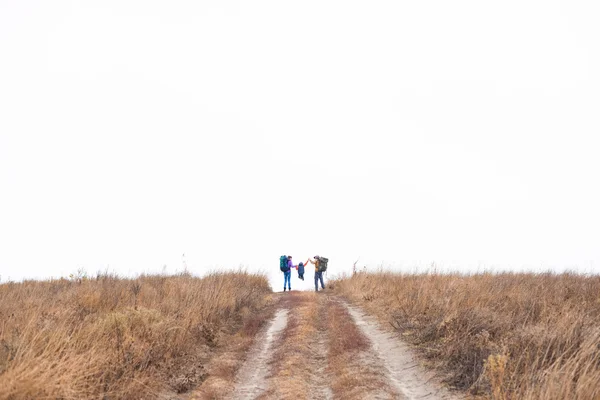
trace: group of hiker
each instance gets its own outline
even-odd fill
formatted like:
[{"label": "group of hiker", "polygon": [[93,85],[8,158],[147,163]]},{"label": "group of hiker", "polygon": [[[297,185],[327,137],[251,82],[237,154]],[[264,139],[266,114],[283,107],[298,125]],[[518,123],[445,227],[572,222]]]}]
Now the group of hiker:
[{"label": "group of hiker", "polygon": [[305,268],[309,263],[315,265],[315,273],[314,277],[315,291],[319,292],[318,285],[320,283],[323,290],[325,289],[323,274],[327,269],[328,259],[324,257],[314,256],[313,259],[309,258],[305,263],[301,262],[295,266],[291,255],[282,255],[280,258],[280,269],[284,275],[284,293],[286,290],[286,283],[287,285],[287,290],[291,291],[291,270],[296,269],[298,273],[298,278],[304,281]]}]

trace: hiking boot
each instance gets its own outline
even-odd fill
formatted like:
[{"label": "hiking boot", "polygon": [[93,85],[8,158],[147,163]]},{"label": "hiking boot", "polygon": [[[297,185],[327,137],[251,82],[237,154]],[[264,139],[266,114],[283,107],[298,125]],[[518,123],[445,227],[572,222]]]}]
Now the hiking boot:
[{"label": "hiking boot", "polygon": [[285,293],[286,289],[285,286],[283,290]]}]

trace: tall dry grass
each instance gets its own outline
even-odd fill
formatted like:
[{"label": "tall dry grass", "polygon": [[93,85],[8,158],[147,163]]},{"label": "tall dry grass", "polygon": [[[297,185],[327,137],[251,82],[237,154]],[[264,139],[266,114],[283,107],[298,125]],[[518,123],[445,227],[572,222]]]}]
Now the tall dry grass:
[{"label": "tall dry grass", "polygon": [[207,375],[202,365],[211,357],[211,350],[229,335],[239,331],[251,334],[256,332],[256,319],[252,317],[255,311],[264,308],[271,290],[266,277],[241,271],[233,273],[215,273],[199,279],[183,273],[178,276],[144,276],[131,280],[105,274],[91,279],[40,281],[0,284],[0,399],[43,398],[82,399],[118,399],[155,398],[166,393],[184,392],[198,385]]},{"label": "tall dry grass", "polygon": [[359,304],[382,320],[388,322],[408,340],[418,346],[429,360],[448,376],[447,382],[457,388],[497,399],[600,399],[600,276],[587,277],[573,274],[479,274],[470,276],[433,274],[407,275],[381,272],[377,273],[361,273],[334,281],[335,288],[350,300]]}]

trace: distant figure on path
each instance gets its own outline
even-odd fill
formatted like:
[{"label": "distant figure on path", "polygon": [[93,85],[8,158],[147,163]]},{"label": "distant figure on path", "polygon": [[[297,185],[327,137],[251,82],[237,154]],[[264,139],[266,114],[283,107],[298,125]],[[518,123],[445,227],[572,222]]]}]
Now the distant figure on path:
[{"label": "distant figure on path", "polygon": [[325,269],[319,264],[321,264],[321,260],[319,256],[314,256],[314,260],[308,259],[307,261],[307,265],[309,261],[311,264],[315,265],[315,273],[314,277],[315,289],[318,293],[318,286],[319,280],[322,288],[324,291],[325,287],[323,279],[323,273],[326,268],[326,266],[327,262],[324,262],[325,268]]},{"label": "distant figure on path", "polygon": [[284,276],[284,293],[286,290],[286,282],[291,291],[290,277],[291,279],[291,271],[289,265],[289,260],[287,255],[284,255],[280,256],[280,270],[283,272]]},{"label": "distant figure on path", "polygon": [[295,267],[294,266],[292,260],[292,256],[290,255],[291,256],[287,256],[287,260],[284,260],[285,255],[280,258],[280,268],[283,273],[284,273],[284,293],[286,290],[286,282],[287,284],[287,288],[290,292],[291,290],[291,269]]}]

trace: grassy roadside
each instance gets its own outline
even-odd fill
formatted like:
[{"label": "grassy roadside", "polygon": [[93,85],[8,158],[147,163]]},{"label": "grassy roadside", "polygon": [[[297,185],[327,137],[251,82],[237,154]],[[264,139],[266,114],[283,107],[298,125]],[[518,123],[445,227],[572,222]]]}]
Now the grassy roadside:
[{"label": "grassy roadside", "polygon": [[235,386],[235,376],[245,361],[249,351],[263,325],[272,318],[275,308],[274,302],[271,298],[268,305],[253,311],[246,309],[240,316],[244,322],[235,334],[224,335],[219,344],[204,362],[206,374],[206,379],[183,398],[191,400],[214,399],[223,399],[230,395]]},{"label": "grassy roadside", "polygon": [[206,366],[223,345],[233,336],[252,336],[263,321],[256,314],[268,305],[271,291],[266,277],[241,272],[217,273],[199,279],[188,275],[170,276],[143,276],[132,281],[109,275],[100,275],[93,279],[61,280],[42,282],[5,283],[0,286],[0,399],[29,398],[125,398],[131,399],[153,398],[170,393],[184,393],[200,384],[209,375]]},{"label": "grassy roadside", "polygon": [[447,374],[447,380],[452,386],[494,399],[592,399],[600,397],[600,349],[597,344],[600,340],[600,277],[586,277],[568,274],[559,275],[545,274],[485,274],[469,276],[455,275],[404,275],[385,273],[361,274],[333,282],[336,291],[400,332],[406,340],[416,345],[431,364]]}]

